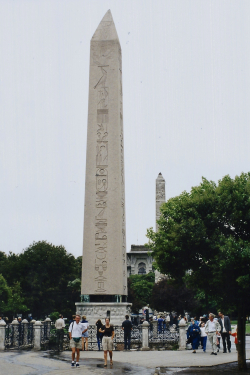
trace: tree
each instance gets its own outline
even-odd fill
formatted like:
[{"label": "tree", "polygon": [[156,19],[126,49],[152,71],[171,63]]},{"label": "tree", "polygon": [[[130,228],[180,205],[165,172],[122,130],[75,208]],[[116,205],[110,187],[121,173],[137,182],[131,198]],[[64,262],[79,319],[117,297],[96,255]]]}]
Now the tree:
[{"label": "tree", "polygon": [[183,314],[185,309],[193,312],[199,309],[199,303],[197,299],[195,299],[195,291],[190,289],[186,287],[184,283],[180,285],[177,285],[172,281],[165,278],[154,285],[152,292],[151,301],[150,305],[154,308],[159,311],[175,311],[179,314]]},{"label": "tree", "polygon": [[[185,192],[162,205],[161,216],[159,222],[159,230],[156,234],[151,228],[146,232],[149,239],[149,247],[153,250],[152,254],[160,271],[179,281],[185,279],[189,286],[196,287],[204,293],[206,302],[210,299],[215,299],[222,310],[230,309],[238,312],[238,335],[239,343],[238,360],[239,370],[246,369],[245,350],[245,316],[250,310],[249,300],[250,294],[250,211],[250,173],[243,173],[233,179],[226,176],[216,184],[203,178],[200,185],[192,188],[190,193]],[[187,273],[187,269],[192,271]]]},{"label": "tree", "polygon": [[2,275],[1,273],[0,276],[0,310],[2,313],[6,311],[6,307],[11,296],[11,289],[9,288],[5,279]]},{"label": "tree", "polygon": [[128,279],[128,302],[131,302],[133,311],[138,313],[141,308],[146,305],[150,303],[153,288],[155,280],[155,274],[152,272],[145,275],[131,275]]},{"label": "tree", "polygon": [[19,282],[23,293],[25,305],[28,306],[34,317],[43,317],[53,311],[59,311],[66,315],[71,314],[75,307],[76,298],[80,299],[80,292],[77,297],[76,294],[72,294],[71,290],[67,288],[68,282],[80,277],[81,271],[81,257],[76,259],[72,254],[67,253],[66,249],[62,246],[55,246],[45,241],[39,241],[31,245],[20,254],[14,254],[10,253],[6,261],[6,265],[4,269],[4,275],[9,285],[15,287],[14,283]]}]

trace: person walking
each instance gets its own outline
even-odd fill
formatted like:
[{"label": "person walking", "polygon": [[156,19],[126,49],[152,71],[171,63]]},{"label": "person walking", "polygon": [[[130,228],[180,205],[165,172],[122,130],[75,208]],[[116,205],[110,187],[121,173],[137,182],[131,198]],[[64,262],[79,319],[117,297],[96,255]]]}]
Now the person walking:
[{"label": "person walking", "polygon": [[196,349],[197,350],[199,345],[200,331],[200,327],[197,325],[195,320],[193,319],[191,319],[191,323],[189,327],[188,326],[187,335],[187,339],[191,339],[193,352],[191,353],[196,353]]},{"label": "person walking", "polygon": [[129,319],[129,317],[127,314],[125,317],[126,320],[122,322],[122,329],[124,332],[124,349],[126,350],[130,350],[131,339],[132,323]]},{"label": "person walking", "polygon": [[[82,350],[88,351],[88,336],[89,338],[88,331],[89,324],[88,322],[85,315],[82,316],[82,320],[81,322],[84,326],[85,330],[83,334],[82,335]],[[85,343],[85,348],[84,346]]]},{"label": "person walking", "polygon": [[115,333],[113,325],[110,324],[110,320],[111,319],[107,318],[105,320],[105,325],[101,326],[103,327],[99,329],[99,332],[103,334],[102,343],[103,348],[104,352],[104,367],[107,367],[107,353],[109,350],[110,364],[112,367],[113,363],[113,359],[112,355],[113,347],[113,340]]},{"label": "person walking", "polygon": [[[72,350],[72,360],[71,367],[75,367],[75,363],[78,369],[79,367],[80,350],[82,346],[81,340],[82,334],[87,330],[84,325],[80,323],[80,319],[81,319],[80,315],[76,315],[74,321],[70,324],[69,329],[70,347]],[[76,355],[76,364],[75,362],[75,353],[77,353]]]},{"label": "person walking", "polygon": [[204,353],[205,352],[206,352],[207,336],[207,335],[205,331],[205,323],[203,322],[202,321],[200,326],[201,336],[201,345]]},{"label": "person walking", "polygon": [[100,319],[98,319],[96,323],[97,331],[97,338],[98,348],[99,352],[101,350],[100,346],[102,338],[102,334],[99,332],[100,328],[102,328],[103,325]]},{"label": "person walking", "polygon": [[215,315],[211,313],[209,315],[209,319],[206,324],[205,327],[205,331],[208,337],[209,342],[210,342],[212,347],[212,351],[211,355],[217,355],[217,336],[221,329],[219,322],[214,320]]},{"label": "person walking", "polygon": [[[229,317],[224,315],[222,312],[218,312],[219,317],[220,317],[218,321],[221,327],[221,334],[223,345],[223,353],[227,353],[227,348],[229,353],[231,352],[231,342],[230,338],[231,332],[231,325]],[[227,344],[226,342],[227,340]]]},{"label": "person walking", "polygon": [[59,317],[60,318],[56,320],[55,324],[57,339],[57,343],[58,351],[63,350],[63,346],[64,332],[65,322],[63,318],[63,315],[60,314]]}]

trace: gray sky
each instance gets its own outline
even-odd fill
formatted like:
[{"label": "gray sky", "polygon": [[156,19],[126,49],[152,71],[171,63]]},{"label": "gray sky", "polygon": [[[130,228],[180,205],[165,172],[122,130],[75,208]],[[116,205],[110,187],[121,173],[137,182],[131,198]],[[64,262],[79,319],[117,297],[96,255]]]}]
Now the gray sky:
[{"label": "gray sky", "polygon": [[46,240],[56,245],[62,244],[76,256],[81,255],[82,249],[86,149],[90,39],[106,11],[111,9],[121,44],[123,57],[124,130],[126,194],[127,252],[132,244],[144,244],[147,240],[145,236],[147,227],[155,226],[155,179],[161,171],[166,181],[166,198],[170,198],[200,183],[202,176],[215,181],[227,174],[231,176],[250,171],[250,61],[250,2],[246,0],[113,0],[48,0],[0,0],[0,219],[0,251],[20,252],[34,241]]}]

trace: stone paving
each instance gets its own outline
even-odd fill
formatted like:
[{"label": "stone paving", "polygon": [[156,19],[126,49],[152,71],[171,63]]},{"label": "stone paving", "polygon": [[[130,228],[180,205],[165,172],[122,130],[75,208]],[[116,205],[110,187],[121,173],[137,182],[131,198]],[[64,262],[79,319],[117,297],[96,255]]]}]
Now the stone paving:
[{"label": "stone paving", "polygon": [[[49,352],[23,351],[9,351],[0,353],[0,375],[51,375],[68,374],[69,372],[76,371],[85,375],[95,375],[99,374],[114,375],[126,374],[135,375],[143,375],[166,374],[170,375],[179,374],[212,374],[224,372],[222,374],[237,374],[236,370],[236,366],[230,363],[237,361],[237,355],[234,344],[231,353],[224,354],[221,352],[216,356],[211,356],[209,347],[207,353],[198,350],[197,354],[193,354],[191,350],[181,351],[154,351],[144,352],[140,351],[120,352],[114,352],[114,365],[111,369],[109,364],[107,369],[103,367],[103,352],[81,352],[80,365],[80,369],[70,368],[71,360],[71,352],[65,352],[58,354]],[[247,337],[247,358],[250,359],[250,337]]]}]

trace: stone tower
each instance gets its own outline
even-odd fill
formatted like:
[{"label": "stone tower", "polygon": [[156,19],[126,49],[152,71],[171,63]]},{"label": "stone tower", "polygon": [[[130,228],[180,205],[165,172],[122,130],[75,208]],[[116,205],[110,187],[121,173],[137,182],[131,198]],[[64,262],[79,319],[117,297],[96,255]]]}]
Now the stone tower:
[{"label": "stone tower", "polygon": [[125,204],[124,163],[123,128],[122,60],[121,48],[114,22],[110,10],[109,10],[102,19],[91,40],[90,51],[88,124],[87,137],[87,146],[85,192],[84,224],[82,272],[82,303],[76,303],[78,313],[87,315],[88,320],[95,322],[99,318],[104,319],[108,314],[113,324],[120,324],[130,305],[126,303],[127,291],[126,239]]},{"label": "stone tower", "polygon": [[156,231],[158,231],[158,227],[157,220],[159,220],[160,216],[160,207],[164,202],[165,204],[165,180],[162,175],[160,172],[156,180]]}]

